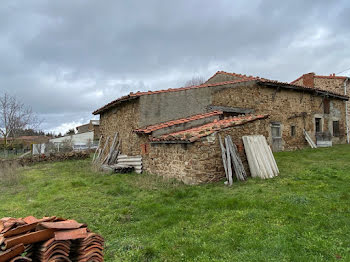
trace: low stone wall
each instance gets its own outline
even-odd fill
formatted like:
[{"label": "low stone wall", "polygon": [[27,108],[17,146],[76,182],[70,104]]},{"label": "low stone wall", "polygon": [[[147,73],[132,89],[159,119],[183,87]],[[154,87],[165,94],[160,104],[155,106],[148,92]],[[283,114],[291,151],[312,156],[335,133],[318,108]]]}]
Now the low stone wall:
[{"label": "low stone wall", "polygon": [[36,155],[29,157],[20,158],[12,159],[6,159],[0,160],[0,169],[1,167],[18,166],[25,166],[37,163],[44,162],[52,162],[68,160],[72,160],[85,159],[89,157],[90,156],[90,152],[85,152],[81,151],[83,152],[77,152],[59,153],[44,155]]}]

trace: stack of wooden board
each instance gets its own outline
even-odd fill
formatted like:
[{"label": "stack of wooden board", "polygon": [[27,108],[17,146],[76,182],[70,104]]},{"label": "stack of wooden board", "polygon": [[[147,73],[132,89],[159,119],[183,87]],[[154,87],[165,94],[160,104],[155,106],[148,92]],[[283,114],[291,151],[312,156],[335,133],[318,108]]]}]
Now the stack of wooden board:
[{"label": "stack of wooden board", "polygon": [[109,141],[110,137],[109,136],[107,137],[103,147],[102,148],[101,143],[102,137],[100,137],[99,145],[98,146],[96,150],[92,160],[93,164],[100,165],[112,165],[116,163],[117,158],[120,153],[119,149],[121,142],[121,140],[118,141],[118,132],[116,132],[112,141],[109,147],[109,150],[107,150],[108,144],[109,146]]},{"label": "stack of wooden board", "polygon": [[[242,162],[240,157],[239,156],[236,145],[232,142],[232,138],[230,136],[226,136],[225,139],[225,147],[222,141],[221,137],[219,134],[219,138],[222,154],[223,163],[226,175],[226,178],[230,186],[233,182],[233,171],[236,176],[237,180],[242,181],[246,180],[247,176]],[[232,166],[233,168],[235,170],[232,170]]]},{"label": "stack of wooden board", "polygon": [[279,171],[275,160],[270,147],[268,145],[265,137],[261,135],[254,136],[243,136],[242,138],[250,170],[251,176],[254,177],[259,177],[265,179],[274,177],[278,175]]}]

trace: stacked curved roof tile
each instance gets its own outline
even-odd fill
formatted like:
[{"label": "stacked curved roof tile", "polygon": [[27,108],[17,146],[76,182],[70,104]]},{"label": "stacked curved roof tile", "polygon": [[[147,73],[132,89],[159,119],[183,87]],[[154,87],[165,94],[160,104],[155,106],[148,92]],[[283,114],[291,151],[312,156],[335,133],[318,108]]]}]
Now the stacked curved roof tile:
[{"label": "stacked curved roof tile", "polygon": [[245,124],[256,120],[263,119],[268,117],[268,115],[248,115],[244,116],[231,117],[221,120],[214,120],[213,122],[189,129],[176,132],[168,134],[158,137],[153,137],[149,139],[153,142],[170,141],[175,141],[192,142],[196,141],[203,137],[207,136],[222,129],[231,127]]},{"label": "stacked curved roof tile", "polygon": [[86,224],[79,223],[74,220],[67,220],[55,217],[45,217],[40,219],[31,216],[24,218],[4,218],[0,219],[0,262],[13,261],[19,262],[24,261],[82,261],[103,261],[104,240],[100,235],[93,233],[88,229]]}]

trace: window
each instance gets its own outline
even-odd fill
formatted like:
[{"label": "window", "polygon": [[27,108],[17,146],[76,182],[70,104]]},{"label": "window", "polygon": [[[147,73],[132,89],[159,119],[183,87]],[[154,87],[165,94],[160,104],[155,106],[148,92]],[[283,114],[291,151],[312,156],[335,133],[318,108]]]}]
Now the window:
[{"label": "window", "polygon": [[272,123],[271,126],[271,130],[272,138],[281,138],[281,125],[278,123]]},{"label": "window", "polygon": [[334,137],[338,137],[340,136],[339,121],[333,121],[333,135]]},{"label": "window", "polygon": [[320,118],[315,118],[315,132],[317,133],[322,132],[322,119]]},{"label": "window", "polygon": [[293,124],[291,127],[291,135],[293,138],[296,134],[296,128]]}]

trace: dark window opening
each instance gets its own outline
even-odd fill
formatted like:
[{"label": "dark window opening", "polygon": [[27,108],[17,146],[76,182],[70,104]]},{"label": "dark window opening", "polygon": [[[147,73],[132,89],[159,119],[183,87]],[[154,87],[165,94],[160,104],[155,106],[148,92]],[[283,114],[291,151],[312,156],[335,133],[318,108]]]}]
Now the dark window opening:
[{"label": "dark window opening", "polygon": [[324,114],[329,114],[330,112],[330,100],[328,98],[324,98],[323,104],[324,108]]},{"label": "dark window opening", "polygon": [[278,123],[272,123],[271,126],[271,130],[272,138],[281,138],[281,125]]},{"label": "dark window opening", "polygon": [[333,121],[333,136],[335,137],[339,137],[340,135],[339,121]]},{"label": "dark window opening", "polygon": [[293,138],[296,134],[296,128],[293,124],[291,127],[291,135]]},{"label": "dark window opening", "polygon": [[315,118],[315,129],[316,133],[318,133],[322,132],[322,125],[321,118]]}]

